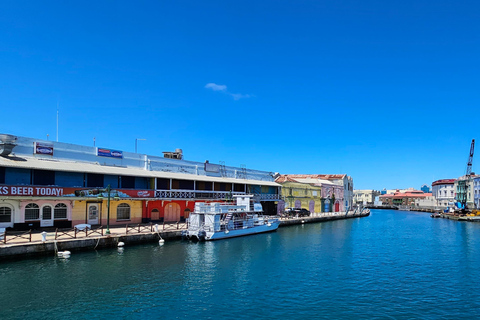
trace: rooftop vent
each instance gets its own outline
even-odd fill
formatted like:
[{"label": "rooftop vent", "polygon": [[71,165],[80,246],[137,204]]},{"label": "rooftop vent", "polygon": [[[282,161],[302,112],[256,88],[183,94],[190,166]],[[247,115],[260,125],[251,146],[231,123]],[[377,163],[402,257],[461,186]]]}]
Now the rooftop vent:
[{"label": "rooftop vent", "polygon": [[12,135],[4,134],[0,134],[0,155],[3,156],[8,156],[16,145],[17,137]]},{"label": "rooftop vent", "polygon": [[175,151],[173,152],[163,152],[164,156],[164,158],[175,159],[182,160],[183,158],[183,153],[182,149],[175,149]]}]

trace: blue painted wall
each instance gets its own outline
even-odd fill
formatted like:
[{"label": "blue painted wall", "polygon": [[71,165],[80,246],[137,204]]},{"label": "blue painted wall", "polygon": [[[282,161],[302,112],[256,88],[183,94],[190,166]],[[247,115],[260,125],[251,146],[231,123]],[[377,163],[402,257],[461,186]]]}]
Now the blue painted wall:
[{"label": "blue painted wall", "polygon": [[27,185],[31,184],[31,170],[27,169],[11,168],[5,168],[5,184],[18,185]]},{"label": "blue painted wall", "polygon": [[139,177],[135,177],[135,189],[149,189],[148,182],[148,178]]},{"label": "blue painted wall", "polygon": [[118,183],[119,179],[117,175],[105,175],[104,178],[104,187],[107,187],[110,183],[111,188],[119,188],[119,187]]},{"label": "blue painted wall", "polygon": [[55,185],[63,187],[84,187],[84,173],[70,172],[63,172],[57,171],[59,172],[55,172]]}]

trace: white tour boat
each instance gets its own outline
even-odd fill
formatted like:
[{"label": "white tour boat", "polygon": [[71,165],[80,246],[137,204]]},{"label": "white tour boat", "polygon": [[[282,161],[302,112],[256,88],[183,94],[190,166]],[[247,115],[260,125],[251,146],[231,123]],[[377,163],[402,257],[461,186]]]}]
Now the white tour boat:
[{"label": "white tour boat", "polygon": [[219,203],[196,203],[194,212],[190,213],[188,220],[188,229],[183,233],[188,239],[207,240],[215,240],[242,236],[260,233],[275,231],[278,227],[280,222],[278,218],[269,216],[264,216],[261,204],[255,203],[252,209],[250,205],[252,195],[233,195],[236,199],[236,205]]}]

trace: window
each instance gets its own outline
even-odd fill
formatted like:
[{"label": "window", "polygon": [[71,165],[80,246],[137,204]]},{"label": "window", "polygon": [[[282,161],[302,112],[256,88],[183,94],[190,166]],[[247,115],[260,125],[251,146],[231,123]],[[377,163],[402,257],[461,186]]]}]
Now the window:
[{"label": "window", "polygon": [[103,187],[104,185],[104,175],[102,174],[87,173],[87,187]]},{"label": "window", "polygon": [[33,184],[36,185],[55,185],[55,171],[43,170],[33,170]]},{"label": "window", "polygon": [[133,176],[121,176],[121,188],[135,189],[135,177]]},{"label": "window", "polygon": [[[157,179],[157,189],[166,190],[170,190],[170,179],[158,178]],[[211,188],[209,189],[198,189],[201,190],[212,190]]]},{"label": "window", "polygon": [[0,184],[5,184],[5,169],[4,167],[0,167]]},{"label": "window", "polygon": [[56,205],[54,211],[54,219],[67,219],[67,207],[65,204],[61,203],[60,203]]},{"label": "window", "polygon": [[9,222],[11,222],[11,216],[12,212],[11,208],[7,207],[0,207],[0,223]]},{"label": "window", "polygon": [[122,203],[117,206],[117,220],[130,220],[130,207],[128,204]]},{"label": "window", "polygon": [[25,220],[38,220],[39,218],[39,216],[40,210],[38,205],[34,203],[30,203],[25,206]]}]

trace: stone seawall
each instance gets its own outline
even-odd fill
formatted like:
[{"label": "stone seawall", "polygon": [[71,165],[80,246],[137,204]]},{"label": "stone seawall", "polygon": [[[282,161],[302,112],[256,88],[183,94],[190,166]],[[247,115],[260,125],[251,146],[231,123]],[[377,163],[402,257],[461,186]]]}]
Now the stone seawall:
[{"label": "stone seawall", "polygon": [[[83,251],[118,247],[118,242],[123,242],[126,246],[145,243],[153,243],[158,242],[160,238],[167,240],[178,240],[182,239],[182,230],[171,230],[173,231],[150,232],[131,234],[118,234],[114,231],[109,235],[87,238],[59,240],[53,240],[41,241],[41,234],[37,234],[33,235],[34,241],[26,243],[4,244],[0,246],[0,262],[10,259],[23,259],[38,256],[54,256],[57,251]],[[301,224],[356,218],[368,216],[371,213],[352,214],[347,214],[343,213],[308,217],[281,219],[280,227],[284,227]]]}]

